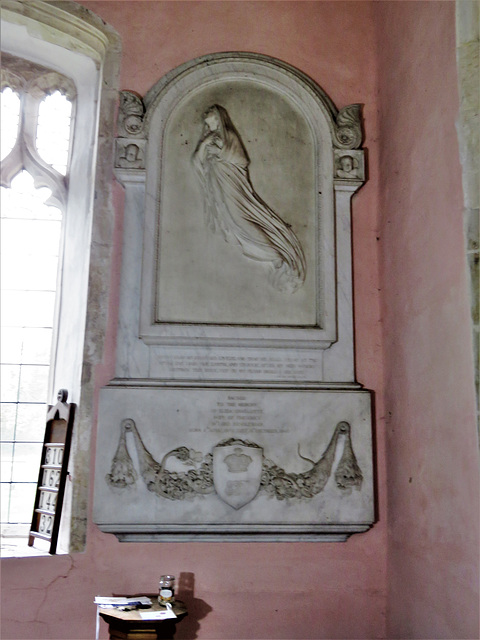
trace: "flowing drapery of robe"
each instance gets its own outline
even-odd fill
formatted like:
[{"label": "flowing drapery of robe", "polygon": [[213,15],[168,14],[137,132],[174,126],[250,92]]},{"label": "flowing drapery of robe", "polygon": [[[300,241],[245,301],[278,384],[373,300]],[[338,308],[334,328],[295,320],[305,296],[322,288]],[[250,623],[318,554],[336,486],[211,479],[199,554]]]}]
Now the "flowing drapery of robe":
[{"label": "flowing drapery of robe", "polygon": [[193,162],[203,188],[206,222],[211,232],[220,232],[228,243],[239,245],[245,256],[254,260],[272,263],[271,284],[281,291],[293,292],[303,285],[306,273],[305,257],[301,244],[293,231],[261,198],[255,191],[251,183],[248,170],[249,158],[241,139],[225,109],[219,105],[215,105],[206,112],[216,114],[220,124],[218,130],[212,131],[206,128],[193,156]]}]

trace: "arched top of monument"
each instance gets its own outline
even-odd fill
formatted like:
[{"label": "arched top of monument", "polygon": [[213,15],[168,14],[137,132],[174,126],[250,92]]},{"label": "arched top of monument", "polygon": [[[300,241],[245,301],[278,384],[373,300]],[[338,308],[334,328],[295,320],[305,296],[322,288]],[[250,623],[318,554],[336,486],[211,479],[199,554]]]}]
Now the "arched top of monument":
[{"label": "arched top of monument", "polygon": [[283,93],[297,103],[300,109],[308,96],[308,102],[313,101],[319,109],[313,115],[311,109],[305,108],[304,113],[307,119],[318,117],[318,112],[322,113],[330,129],[333,147],[340,149],[359,149],[362,143],[361,104],[348,105],[339,110],[321,87],[304,73],[287,63],[266,55],[244,52],[227,52],[210,54],[189,61],[172,70],[160,79],[147,93],[144,99],[145,111],[144,128],[147,132],[153,115],[167,94],[178,95],[178,100],[187,92],[194,91],[203,86],[229,80],[233,81],[242,79],[246,81],[255,82]]}]

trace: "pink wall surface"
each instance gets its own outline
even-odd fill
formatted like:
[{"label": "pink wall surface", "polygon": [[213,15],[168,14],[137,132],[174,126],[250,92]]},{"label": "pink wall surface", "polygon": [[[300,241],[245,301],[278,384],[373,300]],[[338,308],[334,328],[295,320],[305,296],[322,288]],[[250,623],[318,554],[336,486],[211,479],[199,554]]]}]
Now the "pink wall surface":
[{"label": "pink wall surface", "polygon": [[381,224],[380,237],[386,383],[388,498],[388,635],[394,638],[478,638],[479,496],[478,459],[474,398],[472,352],[462,215],[463,202],[456,128],[458,101],[455,50],[455,4],[448,2],[389,2],[378,5],[379,73]]},{"label": "pink wall surface", "polygon": [[[2,562],[4,593],[2,638],[86,639],[94,637],[95,610],[93,599],[96,594],[154,592],[163,572],[194,580],[194,591],[185,589],[178,595],[188,605],[189,615],[178,627],[176,638],[234,639],[327,638],[385,638],[386,588],[386,539],[384,441],[382,419],[382,369],[376,234],[377,162],[376,65],[372,6],[365,2],[82,2],[117,30],[123,41],[121,88],[145,94],[166,72],[192,58],[215,51],[238,50],[258,52],[282,59],[307,73],[322,86],[338,107],[357,102],[365,104],[366,142],[370,155],[371,179],[354,199],[355,274],[357,377],[367,388],[376,390],[379,522],[370,532],[350,538],[347,543],[204,543],[160,544],[119,543],[113,535],[104,534],[90,523],[85,553],[49,558],[6,559]],[[96,372],[97,389],[112,379],[119,278],[114,268],[106,358]],[[118,186],[117,216],[118,220],[116,255],[121,253],[120,234],[123,209],[121,190]],[[101,638],[107,638],[106,624],[102,623]]]},{"label": "pink wall surface", "polygon": [[[189,59],[214,51],[243,50],[275,56],[301,69],[317,81],[339,107],[356,102],[363,103],[370,178],[353,200],[354,276],[357,379],[375,392],[378,522],[369,533],[354,536],[345,544],[282,543],[276,544],[185,543],[181,544],[122,544],[90,523],[85,553],[65,556],[3,560],[2,639],[83,639],[94,637],[94,595],[154,591],[160,574],[170,572],[194,582],[180,594],[189,607],[189,615],[178,627],[177,638],[232,639],[387,638],[387,577],[389,585],[390,638],[475,638],[475,580],[478,534],[478,457],[474,429],[471,349],[463,251],[461,184],[454,122],[457,114],[453,3],[371,2],[142,2],[126,1],[82,2],[117,30],[123,41],[121,88],[144,94],[162,75]],[[122,190],[118,185],[116,202],[117,224],[109,324],[104,363],[95,370],[97,390],[112,378],[118,293],[118,269],[121,250]],[[383,359],[388,403],[389,538],[387,542],[387,493]],[[381,330],[380,295],[383,299],[384,335]],[[107,638],[106,626],[102,623],[101,638]]]},{"label": "pink wall surface", "polygon": [[[370,532],[350,538],[347,543],[257,543],[243,544],[209,543],[157,544],[119,543],[114,536],[102,533],[90,523],[86,553],[48,558],[6,559],[2,562],[4,593],[2,638],[86,639],[94,636],[95,608],[92,601],[96,594],[154,592],[161,573],[194,574],[195,589],[179,593],[189,607],[189,615],[178,627],[176,638],[234,639],[287,638],[385,638],[386,588],[386,533],[381,338],[376,236],[377,162],[378,152],[374,16],[369,2],[82,2],[118,31],[123,41],[121,87],[144,94],[162,75],[189,59],[212,52],[240,50],[258,52],[282,59],[307,73],[322,86],[339,108],[350,103],[363,103],[371,178],[354,199],[355,274],[357,377],[366,387],[375,390],[377,414],[378,494],[379,522]],[[115,273],[112,277],[111,317],[104,364],[96,370],[97,389],[113,377],[113,347],[117,314],[118,279]],[[121,190],[118,186],[118,241],[114,253],[119,256],[122,209]],[[106,624],[102,623],[101,638],[107,638]]]},{"label": "pink wall surface", "polygon": [[[352,537],[346,544],[281,543],[277,544],[122,544],[90,523],[86,551],[75,555],[2,560],[2,639],[85,639],[94,637],[94,595],[154,591],[160,573],[171,572],[179,576],[189,615],[178,627],[177,638],[231,639],[290,638],[478,638],[478,446],[476,442],[469,314],[462,225],[462,197],[455,122],[458,111],[456,81],[453,3],[419,2],[99,2],[83,2],[117,30],[123,39],[122,87],[144,94],[163,74],[191,58],[215,51],[242,50],[264,53],[292,63],[317,81],[339,107],[355,102],[363,103],[370,179],[354,199],[353,211],[357,379],[376,393],[376,442],[379,521],[369,533]],[[109,322],[104,363],[95,371],[97,390],[112,378],[121,244],[122,190],[117,186],[117,220]],[[102,623],[101,638],[107,638],[106,625]],[[384,462],[387,445],[388,481]],[[388,485],[388,539],[386,511]]]},{"label": "pink wall surface", "polygon": [[[357,379],[375,392],[378,522],[369,533],[354,536],[345,544],[284,543],[272,544],[185,543],[181,544],[122,544],[90,523],[86,551],[77,555],[2,560],[2,639],[85,639],[94,637],[95,594],[154,592],[160,573],[171,572],[179,576],[189,615],[178,627],[176,638],[233,639],[478,638],[478,446],[476,442],[469,314],[462,226],[462,197],[455,122],[458,110],[456,82],[453,2],[141,2],[127,1],[83,2],[118,31],[123,41],[121,88],[145,93],[163,74],[189,59],[214,51],[245,50],[275,56],[301,69],[317,81],[339,107],[356,102],[363,103],[370,178],[353,200],[355,318]],[[117,216],[109,320],[104,362],[95,371],[97,390],[113,376],[113,368],[123,205],[120,185],[115,204]],[[106,624],[102,623],[101,638],[107,638]]]}]

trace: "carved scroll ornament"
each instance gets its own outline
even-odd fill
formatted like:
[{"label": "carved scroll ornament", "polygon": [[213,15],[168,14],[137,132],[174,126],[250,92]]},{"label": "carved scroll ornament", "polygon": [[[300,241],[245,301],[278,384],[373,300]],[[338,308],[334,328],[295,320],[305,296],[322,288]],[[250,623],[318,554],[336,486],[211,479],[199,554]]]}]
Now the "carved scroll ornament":
[{"label": "carved scroll ornament", "polygon": [[143,133],[144,121],[145,108],[142,98],[134,92],[130,91],[120,91],[120,107],[118,119],[119,133],[123,136],[137,136]]},{"label": "carved scroll ornament", "polygon": [[363,182],[365,178],[364,154],[363,150],[348,150],[334,149],[334,159],[335,179],[341,181],[346,180],[350,181]]},{"label": "carved scroll ornament", "polygon": [[145,158],[146,140],[144,137],[144,125],[145,107],[142,98],[134,92],[130,91],[122,91],[120,94],[120,101],[118,119],[118,125],[119,137],[116,138],[115,161],[115,167],[121,169],[145,169]]},{"label": "carved scroll ornament", "polygon": [[361,111],[361,104],[353,104],[340,109],[336,117],[336,126],[334,130],[334,143],[337,148],[346,149],[356,149],[360,147],[362,142]]}]

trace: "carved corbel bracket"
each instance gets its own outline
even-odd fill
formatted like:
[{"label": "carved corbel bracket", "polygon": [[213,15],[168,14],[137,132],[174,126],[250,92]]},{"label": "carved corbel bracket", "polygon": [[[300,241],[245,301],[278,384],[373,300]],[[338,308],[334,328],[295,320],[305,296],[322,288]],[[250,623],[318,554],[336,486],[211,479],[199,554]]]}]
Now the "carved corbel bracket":
[{"label": "carved corbel bracket", "polygon": [[146,141],[144,137],[144,123],[145,107],[142,98],[134,92],[130,91],[122,91],[120,94],[120,105],[117,124],[119,135],[116,140],[115,167],[122,169],[145,169],[145,153]]}]

